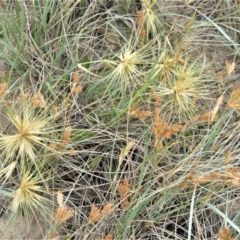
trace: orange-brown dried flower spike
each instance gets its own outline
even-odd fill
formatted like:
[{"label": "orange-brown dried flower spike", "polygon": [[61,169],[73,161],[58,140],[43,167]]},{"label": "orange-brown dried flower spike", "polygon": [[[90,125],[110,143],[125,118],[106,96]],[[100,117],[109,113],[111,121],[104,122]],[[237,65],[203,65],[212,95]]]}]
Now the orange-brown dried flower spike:
[{"label": "orange-brown dried flower spike", "polygon": [[101,211],[101,213],[103,216],[111,212],[112,212],[113,208],[113,204],[111,203],[107,203],[103,208]]},{"label": "orange-brown dried flower spike", "polygon": [[120,196],[121,202],[121,206],[124,208],[129,206],[130,202],[129,196],[128,198],[127,196],[129,195],[130,191],[130,184],[129,180],[125,179],[122,183],[119,183],[118,189]]},{"label": "orange-brown dried flower spike", "polygon": [[149,111],[143,111],[138,108],[135,109],[131,108],[130,107],[130,112],[134,117],[144,121],[145,120],[153,114]]},{"label": "orange-brown dried flower spike", "polygon": [[197,116],[195,120],[200,123],[210,122],[209,121],[211,120],[212,114],[211,112],[207,112],[201,115],[202,116]]},{"label": "orange-brown dried flower spike", "polygon": [[58,145],[55,143],[50,143],[48,146],[49,150],[58,150]]},{"label": "orange-brown dried flower spike", "polygon": [[83,91],[83,87],[80,85],[76,85],[78,84],[74,83],[72,88],[71,89],[71,94],[75,94],[79,93]]},{"label": "orange-brown dried flower spike", "polygon": [[100,209],[97,207],[96,206],[94,203],[91,207],[91,210],[88,220],[90,223],[94,223],[99,221],[102,215]]},{"label": "orange-brown dried flower spike", "polygon": [[103,239],[104,240],[113,240],[114,239],[112,234],[110,233],[106,235]]},{"label": "orange-brown dried flower spike", "polygon": [[62,192],[58,191],[57,196],[57,201],[59,206],[55,214],[55,218],[57,225],[61,225],[62,224],[72,217],[74,215],[74,211],[73,210],[66,207],[63,203],[63,196]]},{"label": "orange-brown dried flower spike", "polygon": [[154,99],[155,103],[154,102],[155,107],[160,108],[162,101],[162,97],[156,93],[154,89],[151,89],[151,94]]},{"label": "orange-brown dried flower spike", "polygon": [[[183,129],[183,126],[178,124],[172,125],[174,126],[169,126],[168,123],[160,119],[161,118],[156,116],[155,117],[155,122],[153,126],[152,125],[152,130],[153,134],[155,134],[158,139],[166,138],[170,139],[171,138],[173,134],[175,134],[179,132]],[[157,119],[158,117],[159,119]]]},{"label": "orange-brown dried flower spike", "polygon": [[72,131],[72,128],[71,127],[67,127],[64,132],[63,135],[61,142],[58,144],[58,148],[59,150],[63,150],[68,143],[72,142],[72,140],[70,136]]},{"label": "orange-brown dried flower spike", "polygon": [[72,73],[72,82],[74,83],[79,82],[80,77],[79,79],[79,73],[76,71]]},{"label": "orange-brown dried flower spike", "polygon": [[51,108],[52,111],[55,116],[58,115],[58,109],[56,105],[53,105]]},{"label": "orange-brown dried flower spike", "polygon": [[55,218],[57,223],[57,225],[61,225],[62,224],[68,220],[74,215],[74,211],[73,210],[68,208],[65,206],[61,206],[60,208],[59,206],[55,214]]},{"label": "orange-brown dried flower spike", "polygon": [[229,227],[223,227],[225,228],[221,228],[218,233],[218,240],[237,240],[236,238],[232,237],[230,231]]},{"label": "orange-brown dried flower spike", "polygon": [[0,86],[0,97],[2,97],[6,95],[8,88],[8,84],[6,83],[1,83]]},{"label": "orange-brown dried flower spike", "polygon": [[71,127],[67,127],[64,132],[62,141],[65,143],[70,143],[72,141],[70,136],[72,131],[72,128]]},{"label": "orange-brown dried flower spike", "polygon": [[31,102],[32,100],[32,104],[35,106],[44,108],[45,106],[46,108],[46,103],[44,99],[44,96],[39,92],[33,96]]}]

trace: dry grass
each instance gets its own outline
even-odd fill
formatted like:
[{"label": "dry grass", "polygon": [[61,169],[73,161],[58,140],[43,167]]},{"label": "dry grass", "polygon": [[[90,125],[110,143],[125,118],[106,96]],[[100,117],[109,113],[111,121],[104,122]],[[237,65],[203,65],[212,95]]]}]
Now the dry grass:
[{"label": "dry grass", "polygon": [[41,236],[46,239],[167,239],[189,240],[194,239],[238,239],[240,235],[239,195],[240,181],[239,158],[240,154],[239,133],[240,129],[239,118],[240,100],[239,75],[239,20],[240,8],[236,1],[151,1],[147,0],[133,1],[37,1],[5,1],[4,10],[7,14],[0,21],[0,38],[1,60],[5,65],[5,71],[0,74],[0,107],[1,111],[0,134],[0,214],[8,233],[19,218],[30,226],[30,231],[37,225],[41,230]]}]

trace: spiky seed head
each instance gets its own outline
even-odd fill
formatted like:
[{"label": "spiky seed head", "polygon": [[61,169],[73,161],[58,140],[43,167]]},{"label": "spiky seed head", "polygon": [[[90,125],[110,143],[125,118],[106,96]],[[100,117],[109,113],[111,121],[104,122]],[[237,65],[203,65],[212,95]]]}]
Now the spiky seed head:
[{"label": "spiky seed head", "polygon": [[119,89],[123,91],[127,90],[125,89],[133,88],[140,84],[143,73],[140,69],[139,66],[146,63],[147,54],[147,49],[144,48],[135,50],[135,44],[133,44],[131,39],[131,43],[129,43],[121,49],[121,50],[118,54],[117,59],[111,60],[105,60],[104,63],[105,63],[112,68],[111,69],[110,73],[106,77],[108,81],[112,81],[112,87],[114,87],[114,89]]},{"label": "spiky seed head", "polygon": [[120,53],[119,60],[120,60],[113,74],[114,75],[116,79],[127,79],[131,78],[138,73],[138,69],[137,64],[139,64],[141,58],[137,52],[132,52],[128,49],[127,48],[124,52]]},{"label": "spiky seed head", "polygon": [[44,144],[44,138],[43,136],[47,120],[37,116],[33,116],[33,113],[28,108],[24,108],[22,116],[14,111],[8,111],[7,117],[11,124],[13,128],[13,134],[0,134],[0,147],[7,158],[11,158],[17,155],[23,156],[27,156],[33,160],[35,156],[35,147],[40,144]]},{"label": "spiky seed head", "polygon": [[26,214],[30,212],[35,212],[41,210],[46,210],[47,208],[47,204],[51,201],[44,197],[43,198],[43,194],[46,194],[47,190],[43,187],[42,181],[40,176],[33,176],[35,175],[28,173],[30,172],[26,172],[22,174],[19,186],[18,187],[11,195],[13,199],[12,202],[12,206],[11,208],[13,213],[21,212]]}]

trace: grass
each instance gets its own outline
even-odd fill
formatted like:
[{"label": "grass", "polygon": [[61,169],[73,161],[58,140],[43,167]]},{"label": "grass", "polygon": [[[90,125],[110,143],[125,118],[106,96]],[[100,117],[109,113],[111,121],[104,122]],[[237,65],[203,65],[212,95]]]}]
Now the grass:
[{"label": "grass", "polygon": [[[238,239],[240,235],[239,196],[240,179],[239,156],[239,111],[240,107],[239,84],[239,5],[231,1],[147,1],[55,1],[6,1],[2,9],[0,44],[2,64],[4,68],[0,75],[0,102],[1,106],[0,139],[0,180],[1,218],[7,218],[11,225],[18,216],[29,224],[37,223],[42,230],[42,239],[217,239]],[[26,237],[31,238],[31,230],[36,226],[30,225],[30,231]]]}]

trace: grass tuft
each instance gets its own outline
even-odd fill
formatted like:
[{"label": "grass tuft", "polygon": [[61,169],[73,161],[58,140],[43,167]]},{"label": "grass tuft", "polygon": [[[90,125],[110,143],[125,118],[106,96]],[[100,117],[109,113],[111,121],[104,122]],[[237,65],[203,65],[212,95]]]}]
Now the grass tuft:
[{"label": "grass tuft", "polygon": [[[239,158],[240,154],[239,131],[240,90],[239,85],[239,7],[236,1],[165,1],[161,0],[117,1],[26,1],[6,1],[0,7],[0,111],[0,231],[11,234],[9,224],[2,227],[1,222],[13,223],[18,228],[17,219],[38,225],[30,229],[40,229],[42,233],[41,239],[152,239],[238,239],[240,235],[239,193],[240,183]],[[21,239],[32,239],[37,237],[26,235],[17,237]]]}]

